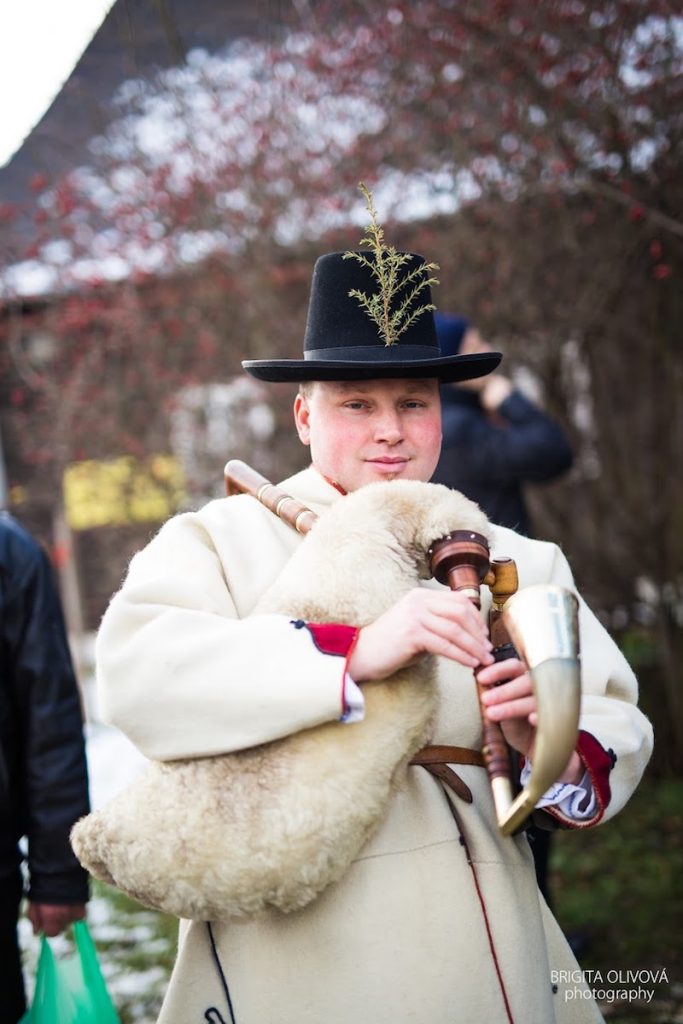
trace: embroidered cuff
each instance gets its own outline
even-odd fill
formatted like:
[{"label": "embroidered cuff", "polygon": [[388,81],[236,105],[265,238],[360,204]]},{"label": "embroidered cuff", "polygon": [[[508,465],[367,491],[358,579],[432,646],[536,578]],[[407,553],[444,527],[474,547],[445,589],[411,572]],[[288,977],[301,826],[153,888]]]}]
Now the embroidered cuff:
[{"label": "embroidered cuff", "polygon": [[[548,809],[554,806],[572,821],[585,821],[591,819],[596,813],[597,802],[588,772],[584,772],[583,776],[578,784],[565,783],[559,782],[550,787],[539,800],[536,805],[536,809]],[[520,783],[524,788],[531,773],[532,763],[527,758],[520,776]]]},{"label": "embroidered cuff", "polygon": [[603,817],[611,798],[609,775],[616,762],[617,758],[613,750],[605,750],[593,735],[585,731],[580,730],[576,749],[586,769],[582,783],[590,784],[592,799],[589,806],[583,805],[583,798],[570,795],[570,808],[575,798],[580,806],[580,814],[570,813],[563,803],[554,803],[543,808],[559,822],[569,827],[583,828],[597,824]]},{"label": "embroidered cuff", "polygon": [[359,688],[347,672],[347,664],[357,640],[359,628],[341,624],[323,624],[309,623],[302,620],[292,620],[291,624],[297,629],[307,629],[316,647],[321,653],[344,658],[340,703],[341,707],[340,721],[349,723],[361,720],[364,715],[364,699]]},{"label": "embroidered cuff", "polygon": [[325,654],[347,657],[355,643],[359,630],[355,627],[339,624],[318,624],[306,622],[302,620],[292,620],[291,624],[297,629],[306,628],[310,634],[317,649]]}]

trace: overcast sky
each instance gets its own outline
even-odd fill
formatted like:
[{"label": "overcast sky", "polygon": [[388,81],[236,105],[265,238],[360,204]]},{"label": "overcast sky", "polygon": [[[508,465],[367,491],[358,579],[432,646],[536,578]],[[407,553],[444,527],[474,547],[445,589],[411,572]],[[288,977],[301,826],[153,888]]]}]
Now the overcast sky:
[{"label": "overcast sky", "polygon": [[0,168],[7,163],[48,108],[68,77],[115,0],[0,0]]}]

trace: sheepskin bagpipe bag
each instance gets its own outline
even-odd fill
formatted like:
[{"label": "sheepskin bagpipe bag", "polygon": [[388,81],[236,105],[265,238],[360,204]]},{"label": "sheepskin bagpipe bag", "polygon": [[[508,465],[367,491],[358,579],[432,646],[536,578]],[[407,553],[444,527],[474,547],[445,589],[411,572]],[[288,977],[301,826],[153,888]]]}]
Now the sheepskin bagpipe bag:
[{"label": "sheepskin bagpipe bag", "polygon": [[[249,750],[200,759],[149,764],[142,775],[101,809],[78,821],[72,832],[72,844],[79,861],[95,877],[118,888],[145,905],[185,919],[210,920],[250,916],[271,907],[287,913],[302,908],[343,875],[382,818],[393,790],[402,783],[410,759],[429,740],[436,699],[435,660],[425,655],[385,680],[362,684],[366,707],[364,721],[348,725],[334,721]],[[459,528],[489,535],[487,519],[474,503],[444,486],[410,481],[372,483],[347,496],[322,514],[253,613],[278,613],[312,622],[332,622],[362,626],[372,621],[430,573],[427,552],[432,542]]]}]

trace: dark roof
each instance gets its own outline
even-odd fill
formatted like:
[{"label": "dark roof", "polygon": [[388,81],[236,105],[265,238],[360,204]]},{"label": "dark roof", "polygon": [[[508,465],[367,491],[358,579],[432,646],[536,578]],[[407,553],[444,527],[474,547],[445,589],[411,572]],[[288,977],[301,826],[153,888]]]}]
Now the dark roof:
[{"label": "dark roof", "polygon": [[88,141],[100,133],[107,122],[108,105],[119,86],[128,79],[152,74],[155,70],[181,63],[185,54],[196,47],[216,52],[232,41],[245,36],[271,39],[285,19],[302,6],[293,0],[136,0],[116,0],[108,15],[55,100],[20,149],[0,172],[0,203],[31,203],[30,181],[36,175],[45,175],[51,180],[86,162]]}]

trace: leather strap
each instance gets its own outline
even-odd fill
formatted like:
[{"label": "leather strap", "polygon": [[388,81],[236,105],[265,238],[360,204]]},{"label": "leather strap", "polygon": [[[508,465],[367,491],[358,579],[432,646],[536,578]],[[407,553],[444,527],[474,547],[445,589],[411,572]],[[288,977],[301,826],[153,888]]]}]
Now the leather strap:
[{"label": "leather strap", "polygon": [[446,785],[462,799],[471,804],[473,799],[471,791],[467,785],[449,765],[454,764],[463,764],[484,767],[484,761],[481,752],[467,748],[444,745],[425,746],[415,754],[410,764],[424,767],[427,771]]},{"label": "leather strap", "polygon": [[450,764],[463,764],[483,767],[485,763],[481,752],[473,749],[447,745],[424,746],[415,754],[410,763],[424,766],[441,763]]}]

